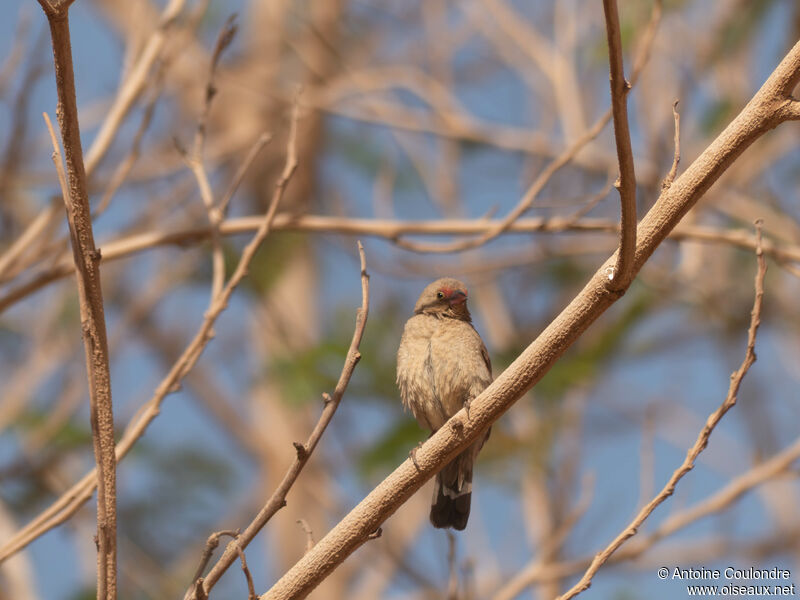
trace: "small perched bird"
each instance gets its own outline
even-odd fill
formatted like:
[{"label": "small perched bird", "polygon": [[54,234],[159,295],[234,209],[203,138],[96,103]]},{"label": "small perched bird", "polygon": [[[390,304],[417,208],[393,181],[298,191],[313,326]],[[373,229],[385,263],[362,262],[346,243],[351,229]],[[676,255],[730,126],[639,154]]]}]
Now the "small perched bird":
[{"label": "small perched bird", "polygon": [[[447,420],[481,393],[492,381],[490,357],[482,340],[472,324],[467,305],[467,289],[463,283],[453,278],[442,278],[430,284],[424,289],[415,306],[414,315],[406,323],[397,356],[397,381],[404,406],[409,407],[420,425],[435,433]],[[452,527],[462,531],[466,526],[470,511],[473,462],[489,434],[488,430],[482,437],[456,457],[437,474],[430,516],[431,523],[438,528]]]}]

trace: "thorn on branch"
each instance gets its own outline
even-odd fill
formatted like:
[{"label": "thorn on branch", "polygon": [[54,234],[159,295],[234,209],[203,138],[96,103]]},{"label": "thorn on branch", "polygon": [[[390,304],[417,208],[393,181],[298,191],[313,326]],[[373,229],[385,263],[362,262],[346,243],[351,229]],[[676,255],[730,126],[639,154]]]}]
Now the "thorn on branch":
[{"label": "thorn on branch", "polygon": [[327,392],[323,392],[322,395],[323,402],[326,406],[327,405],[332,401],[331,395]]},{"label": "thorn on branch", "polygon": [[371,533],[368,537],[369,540],[379,539],[382,535],[382,527],[379,527],[375,532]]}]

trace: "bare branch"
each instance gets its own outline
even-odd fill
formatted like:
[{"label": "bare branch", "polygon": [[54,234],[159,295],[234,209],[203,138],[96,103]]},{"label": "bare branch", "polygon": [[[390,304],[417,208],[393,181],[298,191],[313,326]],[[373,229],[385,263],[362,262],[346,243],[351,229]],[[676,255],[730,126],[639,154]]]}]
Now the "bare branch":
[{"label": "bare branch", "polygon": [[[371,236],[392,240],[402,235],[472,235],[484,233],[501,224],[501,220],[483,219],[461,219],[406,221],[322,216],[281,213],[276,215],[273,224],[273,230],[334,233],[357,236]],[[155,230],[103,243],[102,261],[110,261],[128,257],[144,251],[167,245],[187,245],[208,239],[211,233],[208,226],[169,230]],[[565,231],[618,233],[620,223],[605,219],[584,218],[576,221],[573,215],[565,217],[537,217],[518,219],[508,227],[507,233],[560,233]],[[669,239],[677,241],[688,240],[725,244],[753,251],[757,245],[754,235],[745,229],[721,229],[709,226],[678,223],[668,234]],[[0,296],[0,313],[45,286],[74,272],[74,266],[66,256],[53,266],[24,283]],[[774,242],[767,238],[762,241],[763,253],[780,261],[800,262],[800,245]],[[236,235],[257,230],[261,216],[249,216],[229,219],[220,224],[221,235]]]},{"label": "bare branch", "polygon": [[253,162],[263,148],[271,141],[272,137],[271,133],[263,132],[253,145],[235,174],[219,203],[219,211],[222,217],[226,215],[229,203],[238,188]]},{"label": "bare branch", "polygon": [[[446,463],[476,439],[547,372],[563,353],[619,296],[608,291],[605,272],[616,259],[612,256],[600,268],[577,296],[492,384],[471,402],[469,418],[462,409],[427,440],[416,453],[418,469],[409,458],[399,466],[307,553],[267,592],[261,596],[262,600],[271,600],[304,597],[357,548],[365,542],[369,535]],[[634,274],[638,271],[683,216],[739,155],[766,131],[781,122],[772,109],[785,103],[780,87],[786,79],[800,73],[800,41],[790,51],[752,100],[718,137],[661,196],[639,225]]]},{"label": "bare branch", "polygon": [[[252,577],[247,564],[244,551],[241,546],[237,544],[237,552],[241,562],[243,572],[245,576],[248,589],[248,600],[256,600],[257,598]],[[231,543],[237,543],[236,539]]]},{"label": "bare branch", "polygon": [[108,347],[99,266],[101,253],[95,246],[80,136],[68,15],[69,0],[52,4],[43,0],[41,4],[47,17],[51,33],[58,100],[57,112],[66,161],[66,180],[60,165],[58,145],[50,123],[46,118],[54,146],[54,157],[62,189],[65,201],[78,286],[81,321],[89,385],[90,417],[98,484],[97,521],[97,597],[102,600],[116,598],[117,589],[116,494],[116,460],[114,452],[114,429]]},{"label": "bare branch", "polygon": [[[153,396],[139,411],[133,420],[129,423],[116,447],[116,461],[123,459],[159,413],[161,405],[166,396],[178,390],[182,379],[193,369],[204,349],[213,337],[213,326],[220,314],[224,311],[233,292],[246,275],[249,266],[257,250],[272,230],[272,223],[286,188],[297,166],[296,130],[297,113],[294,109],[284,169],[275,187],[267,212],[262,218],[255,235],[244,249],[236,268],[221,293],[212,300],[199,329],[158,387]],[[94,469],[88,473],[50,506],[3,545],[0,549],[0,562],[22,549],[32,541],[68,519],[90,498],[97,484],[97,475]]]},{"label": "bare branch", "polygon": [[727,396],[721,405],[710,415],[692,447],[690,448],[684,461],[672,475],[660,493],[644,506],[633,520],[604,550],[597,554],[591,564],[582,577],[569,591],[558,598],[558,600],[569,600],[589,588],[593,577],[619,547],[636,534],[639,528],[655,509],[674,493],[677,483],[693,468],[699,455],[707,446],[711,433],[723,417],[737,402],[739,388],[744,377],[756,359],[755,350],[756,335],[760,322],[762,303],[764,291],[763,286],[764,278],[767,268],[761,245],[761,221],[756,221],[757,241],[756,255],[757,259],[757,269],[755,277],[755,295],[748,335],[745,357],[739,369],[731,375],[731,380]]},{"label": "bare branch", "polygon": [[[278,510],[286,504],[286,496],[298,477],[320,440],[336,411],[352,376],[355,367],[361,356],[359,348],[366,324],[369,308],[369,276],[366,270],[366,261],[363,247],[359,241],[358,245],[361,267],[362,304],[357,313],[355,329],[343,368],[333,393],[325,403],[322,412],[316,425],[303,446],[304,452],[297,452],[294,460],[278,487],[263,507],[235,542],[229,544],[222,556],[204,579],[203,592],[207,594],[236,558],[238,547],[245,548]],[[186,600],[196,599],[197,596],[192,586],[186,593]],[[307,550],[312,552],[313,547]]]},{"label": "bare branch", "polygon": [[615,186],[619,192],[621,205],[620,234],[620,243],[613,277],[608,284],[611,290],[624,292],[632,279],[634,255],[636,246],[636,181],[627,112],[627,96],[630,86],[624,76],[620,27],[616,0],[603,0],[607,36],[609,51],[611,98],[615,138],[620,176]]},{"label": "bare branch", "polygon": [[[530,186],[513,210],[503,219],[480,236],[470,239],[443,244],[413,242],[396,238],[395,243],[400,247],[418,252],[435,253],[459,252],[481,246],[494,239],[509,229],[516,220],[529,210],[538,195],[554,175],[562,168],[571,162],[584,147],[599,135],[614,115],[616,133],[619,108],[615,108],[614,95],[612,92],[612,107],[550,163],[544,169]],[[636,224],[635,207],[635,177],[633,177],[633,162],[628,133],[627,153],[630,159],[630,170],[626,165],[625,197],[623,201],[623,218],[621,239],[625,240],[624,248],[629,255],[635,248],[635,228]],[[643,43],[636,64],[640,69],[644,67],[661,13],[660,5],[658,1],[654,7],[650,24],[643,37]],[[631,178],[630,184],[633,188],[633,219],[630,218],[631,209],[627,178],[628,174]],[[624,289],[618,285],[624,278],[616,277],[615,289]],[[630,87],[625,81],[625,95]],[[627,134],[627,116],[625,115],[625,131]],[[636,70],[632,79],[638,76],[640,70]],[[619,70],[621,75],[621,49]],[[628,266],[624,265],[626,270],[631,271]],[[624,93],[622,98],[624,110]]]},{"label": "bare branch", "polygon": [[310,550],[314,546],[315,542],[312,531],[310,527],[305,519],[298,519],[297,522],[303,530],[306,536],[306,551]]},{"label": "bare branch", "polygon": [[[212,300],[220,293],[224,285],[225,269],[225,264],[219,229],[219,225],[223,218],[223,212],[214,200],[214,196],[204,162],[203,155],[207,131],[207,124],[212,104],[217,91],[214,82],[216,71],[222,54],[232,41],[236,33],[235,15],[231,15],[225,22],[218,36],[211,59],[205,89],[203,108],[199,117],[196,129],[193,149],[190,154],[182,153],[183,157],[196,179],[202,200],[207,213],[211,229],[212,263],[212,275],[211,296]],[[246,164],[241,167],[246,168]]]},{"label": "bare branch", "polygon": [[[711,496],[684,510],[677,512],[669,517],[654,531],[648,535],[635,539],[610,557],[606,564],[617,564],[637,558],[643,554],[661,540],[706,516],[719,512],[730,506],[745,494],[763,483],[786,473],[800,457],[800,437],[794,443],[762,463],[736,477]],[[493,600],[509,600],[516,597],[528,586],[534,583],[561,579],[575,575],[584,571],[592,564],[593,556],[559,563],[550,563],[532,562],[492,596]]]},{"label": "bare branch", "polygon": [[667,176],[662,183],[662,189],[668,189],[672,184],[675,178],[680,160],[680,115],[677,110],[679,99],[674,100],[672,109],[674,121],[674,156],[672,166]]},{"label": "bare branch", "polygon": [[223,530],[210,534],[208,538],[198,566],[195,572],[193,579],[195,581],[201,577],[214,551],[218,547],[221,536],[228,536],[234,538],[240,534],[239,530]]},{"label": "bare branch", "polygon": [[100,128],[87,152],[85,161],[87,176],[91,176],[110,147],[125,118],[149,81],[150,70],[160,55],[169,37],[171,28],[176,18],[183,10],[186,0],[169,0],[162,12],[158,25],[148,38],[141,53],[126,79],[121,85],[113,102]]}]

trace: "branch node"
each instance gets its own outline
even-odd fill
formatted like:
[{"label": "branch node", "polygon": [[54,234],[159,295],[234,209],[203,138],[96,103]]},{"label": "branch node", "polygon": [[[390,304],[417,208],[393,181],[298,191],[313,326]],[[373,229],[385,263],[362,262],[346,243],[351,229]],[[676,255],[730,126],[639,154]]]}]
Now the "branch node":
[{"label": "branch node", "polygon": [[459,418],[453,418],[450,422],[451,429],[457,434],[461,434],[464,428],[464,424],[462,422]]},{"label": "branch node", "polygon": [[308,452],[305,446],[302,443],[294,441],[293,444],[294,448],[295,448],[298,460],[303,460],[307,458]]}]

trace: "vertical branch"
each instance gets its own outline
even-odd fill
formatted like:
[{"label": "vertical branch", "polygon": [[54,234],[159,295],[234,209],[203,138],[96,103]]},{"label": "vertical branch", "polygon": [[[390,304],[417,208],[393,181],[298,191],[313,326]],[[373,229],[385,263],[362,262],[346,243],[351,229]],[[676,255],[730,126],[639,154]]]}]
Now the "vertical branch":
[{"label": "vertical branch", "polygon": [[[239,537],[228,545],[222,555],[203,580],[202,584],[199,588],[196,580],[184,595],[184,600],[201,600],[208,595],[215,584],[236,559],[240,551],[248,545],[278,511],[286,505],[286,496],[296,481],[318,444],[327,427],[330,423],[343,397],[356,366],[362,357],[359,348],[365,330],[369,309],[369,276],[366,269],[366,260],[363,246],[359,240],[358,244],[361,272],[362,303],[356,314],[356,325],[342,370],[332,395],[325,393],[323,397],[325,404],[317,423],[305,443],[295,442],[296,457],[278,487]],[[380,528],[370,534],[375,537],[380,536]],[[292,148],[294,136],[290,136],[290,148]],[[290,149],[289,154],[294,156],[294,151]],[[307,548],[307,552],[311,551],[313,545]]]},{"label": "vertical branch", "polygon": [[[85,350],[89,387],[91,429],[98,475],[97,532],[98,563],[97,582],[97,599],[116,599],[116,465],[114,443],[114,432],[108,349],[99,267],[100,253],[94,243],[78,118],[68,16],[69,0],[56,3],[39,0],[50,24],[58,99],[57,114],[64,148],[67,188],[63,189],[78,286],[82,332]],[[57,142],[54,138],[54,159],[60,164]]]},{"label": "vertical branch", "polygon": [[211,226],[212,262],[212,277],[211,296],[212,302],[222,291],[224,286],[225,268],[224,256],[219,229],[219,225],[223,218],[223,213],[216,204],[204,163],[203,158],[209,116],[212,102],[217,92],[214,81],[218,65],[222,54],[232,41],[237,31],[234,14],[226,20],[218,36],[213,53],[204,94],[204,103],[195,134],[194,147],[190,155],[184,155],[187,162],[196,178],[202,199],[207,212]]},{"label": "vertical branch", "polygon": [[621,210],[620,243],[614,271],[609,283],[610,288],[616,291],[624,291],[630,283],[633,275],[633,266],[636,244],[637,219],[636,214],[636,182],[628,121],[626,100],[630,85],[624,77],[619,19],[616,0],[603,0],[609,53],[611,97],[615,139],[620,174],[615,186],[620,194]]},{"label": "vertical branch", "polygon": [[594,576],[597,572],[625,542],[636,534],[643,523],[657,507],[673,494],[679,481],[694,468],[697,459],[707,446],[712,432],[730,409],[737,403],[739,388],[745,376],[756,359],[755,348],[757,332],[761,322],[761,315],[764,291],[764,280],[767,268],[762,246],[762,220],[755,221],[756,235],[756,257],[757,267],[754,279],[754,301],[747,336],[747,344],[744,358],[739,368],[731,374],[728,394],[720,405],[707,419],[694,444],[688,451],[683,463],[675,470],[666,484],[658,494],[644,506],[630,524],[603,550],[596,555],[578,583],[556,600],[570,600],[590,587]]}]

